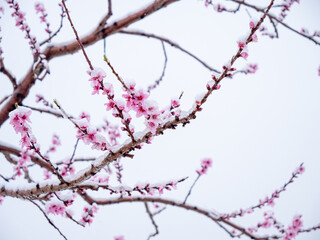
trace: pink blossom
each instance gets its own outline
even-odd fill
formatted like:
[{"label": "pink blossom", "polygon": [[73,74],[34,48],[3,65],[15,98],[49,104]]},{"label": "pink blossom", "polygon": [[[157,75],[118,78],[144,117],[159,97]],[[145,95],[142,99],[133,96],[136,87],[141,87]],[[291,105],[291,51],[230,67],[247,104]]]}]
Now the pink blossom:
[{"label": "pink blossom", "polygon": [[90,121],[90,115],[88,113],[84,112],[82,112],[79,116],[80,119],[86,118],[89,123]]},{"label": "pink blossom", "polygon": [[114,240],[125,240],[124,236],[116,236],[118,237],[114,237]]},{"label": "pink blossom", "polygon": [[108,101],[110,102],[103,104],[107,106],[106,110],[108,111],[115,108],[116,104],[117,103],[113,100],[111,99]]},{"label": "pink blossom", "polygon": [[146,99],[147,99],[149,95],[145,93],[141,88],[140,90],[136,91],[134,95],[134,100],[137,102],[142,102]]},{"label": "pink blossom", "polygon": [[249,25],[252,30],[255,26],[255,23],[251,20],[249,24]]},{"label": "pink blossom", "polygon": [[114,94],[114,92],[113,85],[109,83],[104,83],[103,93],[101,94],[106,95],[107,95],[113,98]]},{"label": "pink blossom", "polygon": [[140,104],[138,105],[137,105],[135,109],[136,111],[136,116],[137,118],[144,115],[147,115],[147,112],[145,108]]},{"label": "pink blossom", "polygon": [[258,42],[258,38],[256,34],[253,34],[252,37],[252,41],[254,42]]},{"label": "pink blossom", "polygon": [[40,13],[44,13],[45,11],[44,5],[41,3],[36,3],[35,5],[35,9],[37,14]]},{"label": "pink blossom", "polygon": [[180,102],[179,99],[172,99],[171,102],[171,108],[173,108],[171,109],[176,108],[180,106]]},{"label": "pink blossom", "polygon": [[65,211],[65,204],[64,206],[63,202],[55,200],[51,200],[51,201],[46,203],[46,213],[48,214],[53,213],[51,214],[59,215],[63,216],[63,215]]},{"label": "pink blossom", "polygon": [[4,197],[5,196],[0,195],[0,206],[2,204]]},{"label": "pink blossom", "polygon": [[44,169],[44,180],[47,180],[51,178],[52,174],[51,172],[46,169]]},{"label": "pink blossom", "polygon": [[203,159],[201,162],[201,168],[200,170],[196,170],[196,172],[200,175],[206,174],[208,169],[208,168],[212,166],[212,160],[209,158],[205,158],[207,159]]},{"label": "pink blossom", "polygon": [[95,82],[97,81],[102,82],[103,80],[106,76],[105,72],[101,69],[99,68],[95,68],[92,70],[87,71],[87,73],[92,77],[88,80],[91,81]]},{"label": "pink blossom", "polygon": [[247,59],[248,55],[249,54],[245,51],[244,51],[240,54],[242,58]]}]

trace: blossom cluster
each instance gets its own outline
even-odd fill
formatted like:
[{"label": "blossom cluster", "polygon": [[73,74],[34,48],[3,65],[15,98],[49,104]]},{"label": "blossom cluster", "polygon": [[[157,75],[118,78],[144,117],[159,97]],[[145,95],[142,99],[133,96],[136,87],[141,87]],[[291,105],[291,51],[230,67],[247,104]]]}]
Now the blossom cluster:
[{"label": "blossom cluster", "polygon": [[97,128],[91,125],[90,122],[90,116],[84,113],[82,113],[78,119],[74,121],[75,125],[77,129],[77,138],[82,140],[85,144],[92,144],[92,149],[95,149],[103,151],[107,150],[110,146],[109,144],[103,135],[98,132]]},{"label": "blossom cluster", "polygon": [[119,126],[111,123],[106,119],[104,120],[105,124],[104,125],[98,128],[97,127],[97,131],[103,131],[107,133],[109,140],[111,146],[115,146],[118,142],[118,140],[121,136]]},{"label": "blossom cluster", "polygon": [[131,123],[132,118],[129,113],[131,110],[135,112],[137,118],[143,116],[145,119],[145,124],[148,129],[154,134],[156,133],[156,130],[160,123],[161,117],[160,118],[161,113],[156,102],[148,100],[149,95],[142,89],[135,89],[135,83],[131,82],[124,85],[125,94],[121,95],[124,99],[115,99],[113,85],[109,83],[103,82],[103,81],[106,76],[105,72],[102,69],[96,68],[87,72],[92,77],[88,80],[92,82],[93,91],[92,94],[99,94],[101,89],[103,95],[107,95],[108,99],[108,103],[105,103],[106,109],[108,111],[112,110],[114,116],[120,118],[125,127],[120,128],[124,131],[126,131],[130,134],[134,133],[134,129]]},{"label": "blossom cluster", "polygon": [[72,163],[71,159],[66,159],[68,160],[63,161],[63,166],[59,168],[60,170],[61,176],[65,176],[72,175],[75,173],[75,169],[72,165]]},{"label": "blossom cluster", "polygon": [[84,207],[83,211],[84,211],[81,218],[80,223],[85,224],[91,224],[93,220],[93,218],[95,215],[96,212],[97,214],[98,208],[96,204],[92,204],[94,205],[89,205],[85,207]]},{"label": "blossom cluster", "polygon": [[2,204],[4,197],[5,196],[0,195],[0,206]]},{"label": "blossom cluster", "polygon": [[[17,176],[21,176],[22,174],[21,169],[25,170],[25,171],[27,170],[27,166],[26,164],[31,161],[30,153],[27,151],[21,151],[20,156],[20,157],[17,164],[14,167],[15,175]],[[13,178],[14,180],[14,177]]]},{"label": "blossom cluster", "polygon": [[287,13],[295,2],[299,3],[300,0],[281,0],[283,1],[281,11],[278,17],[279,22],[280,21],[283,21],[284,19],[287,15]]},{"label": "blossom cluster", "polygon": [[260,199],[258,204],[254,206],[245,209],[241,209],[233,212],[229,214],[222,214],[222,217],[226,219],[235,218],[239,216],[244,216],[245,214],[249,214],[253,213],[255,209],[259,208],[259,209],[265,206],[269,206],[273,207],[275,204],[274,200],[278,198],[282,192],[286,191],[286,187],[290,184],[294,182],[294,178],[297,178],[300,174],[304,173],[305,169],[303,165],[302,163],[294,172],[293,170],[290,180],[279,189],[274,191],[269,198],[267,195],[264,199]]},{"label": "blossom cluster", "polygon": [[32,51],[33,55],[37,55],[40,54],[40,49],[35,36],[30,35],[30,28],[28,24],[26,23],[25,14],[20,9],[20,7],[18,3],[14,0],[6,0],[6,2],[10,5],[8,6],[14,10],[13,14],[12,12],[12,17],[14,17],[16,21],[16,26],[20,28],[20,30],[21,30],[26,33],[25,38],[29,40],[29,44]]},{"label": "blossom cluster", "polygon": [[45,31],[50,35],[52,31],[49,29],[50,25],[50,24],[47,20],[47,16],[48,16],[46,12],[46,10],[43,4],[41,3],[37,3],[36,2],[35,7],[36,14],[40,14],[40,21],[46,24],[46,26]]},{"label": "blossom cluster", "polygon": [[45,208],[47,214],[49,214],[51,213],[55,215],[59,215],[63,216],[65,212],[66,207],[64,203],[62,201],[58,200],[52,200],[48,202],[47,201]]},{"label": "blossom cluster", "polygon": [[206,174],[208,170],[208,168],[212,166],[212,160],[210,158],[206,158],[202,160],[201,163],[201,168],[200,170],[196,170],[196,172],[200,175]]},{"label": "blossom cluster", "polygon": [[31,143],[34,145],[36,144],[36,140],[33,136],[31,132],[31,128],[27,122],[31,123],[30,118],[30,116],[32,112],[31,110],[24,107],[18,106],[17,108],[9,113],[10,123],[13,127],[16,132],[21,134],[21,138],[20,142],[21,144],[21,148],[27,147],[28,150],[32,148]]},{"label": "blossom cluster", "polygon": [[287,228],[283,239],[286,240],[294,239],[301,229],[303,225],[303,223],[301,219],[302,216],[301,215],[297,215],[295,216],[294,216],[291,224]]}]

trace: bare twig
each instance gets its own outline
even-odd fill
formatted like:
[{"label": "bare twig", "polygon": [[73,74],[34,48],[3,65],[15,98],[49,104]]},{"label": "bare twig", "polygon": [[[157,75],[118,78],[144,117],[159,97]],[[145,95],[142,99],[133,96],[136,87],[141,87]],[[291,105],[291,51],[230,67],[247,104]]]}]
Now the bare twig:
[{"label": "bare twig", "polygon": [[187,194],[183,203],[185,204],[192,191],[193,188],[199,179],[201,175],[199,173],[197,177],[195,180],[189,190]]},{"label": "bare twig", "polygon": [[153,226],[154,226],[155,230],[155,232],[149,235],[147,239],[148,240],[155,236],[159,234],[158,226],[155,221],[151,212],[150,211],[149,207],[147,202],[144,202],[144,205],[147,213],[151,221]]},{"label": "bare twig", "polygon": [[13,86],[13,89],[16,89],[17,87],[16,79],[15,78],[5,67],[3,62],[3,58],[1,56],[0,59],[0,72],[1,72],[8,77],[11,82]]},{"label": "bare twig", "polygon": [[220,73],[219,71],[211,67],[206,63],[197,57],[193,54],[181,47],[176,43],[168,39],[154,34],[141,32],[142,31],[131,30],[125,29],[127,30],[120,30],[119,33],[126,34],[134,35],[157,39],[161,41],[165,42],[171,46],[176,48],[190,56],[200,63],[205,67],[211,71],[218,73]]},{"label": "bare twig", "polygon": [[35,111],[42,113],[45,113],[50,114],[59,118],[63,118],[63,115],[61,113],[46,109],[42,108],[38,108],[30,106],[25,105],[21,105]]},{"label": "bare twig", "polygon": [[91,70],[93,70],[94,69],[84,49],[84,47],[81,41],[80,40],[80,39],[76,30],[73,24],[67,8],[64,0],[62,0],[62,3],[64,7],[69,21],[73,31],[76,37],[76,39],[79,44],[85,58]]},{"label": "bare twig", "polygon": [[43,214],[51,226],[53,226],[65,240],[69,240],[66,237],[60,230],[51,220],[40,206],[32,200],[28,198],[24,198],[34,204]]},{"label": "bare twig", "polygon": [[164,55],[165,58],[164,63],[163,69],[161,75],[159,79],[155,81],[155,83],[149,86],[148,85],[147,92],[149,93],[158,86],[163,79],[163,77],[164,77],[167,65],[167,55],[164,43],[163,42],[162,40],[161,42]]}]

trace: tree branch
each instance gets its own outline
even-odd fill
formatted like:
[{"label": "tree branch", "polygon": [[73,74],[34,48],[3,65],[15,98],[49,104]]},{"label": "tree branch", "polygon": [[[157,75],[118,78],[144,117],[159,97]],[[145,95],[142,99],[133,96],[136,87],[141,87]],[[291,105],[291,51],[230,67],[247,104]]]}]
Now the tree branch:
[{"label": "tree branch", "polygon": [[[117,32],[135,22],[140,20],[165,7],[180,0],[156,0],[149,5],[145,8],[122,19],[110,25],[98,32],[95,30],[84,37],[80,41],[83,45],[85,47],[89,46]],[[32,68],[30,69],[19,86],[15,90],[13,94],[8,101],[5,106],[1,109],[0,114],[0,126],[8,119],[8,115],[10,111],[14,110],[16,102],[19,106],[28,94],[30,89],[35,83],[34,72]],[[70,42],[72,43],[53,46],[47,47],[43,53],[47,61],[49,61],[54,58],[60,56],[71,54],[76,52],[81,49],[77,41]],[[42,63],[40,63],[36,66],[37,72],[41,73],[45,69]]]},{"label": "tree branch", "polygon": [[134,35],[157,39],[161,41],[165,42],[171,46],[176,48],[193,58],[200,63],[205,67],[211,71],[218,73],[220,73],[219,71],[211,67],[206,63],[197,57],[193,54],[183,48],[176,43],[166,38],[153,34],[149,33],[145,33],[141,31],[133,30],[129,30],[125,29],[127,30],[120,30],[119,33],[126,34]]}]

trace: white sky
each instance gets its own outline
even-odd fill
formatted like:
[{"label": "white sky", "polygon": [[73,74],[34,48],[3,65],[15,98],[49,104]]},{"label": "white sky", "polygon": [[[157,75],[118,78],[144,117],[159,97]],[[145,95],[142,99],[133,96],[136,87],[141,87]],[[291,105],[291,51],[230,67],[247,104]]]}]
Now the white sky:
[{"label": "white sky", "polygon": [[[188,202],[202,208],[228,212],[251,206],[283,185],[290,177],[292,171],[303,161],[307,170],[276,202],[274,209],[277,219],[287,226],[295,214],[302,214],[305,228],[320,223],[320,193],[318,185],[320,178],[319,148],[320,132],[320,103],[319,98],[320,78],[317,74],[320,63],[320,47],[308,40],[279,26],[280,39],[271,39],[259,36],[258,43],[249,44],[249,61],[239,59],[235,66],[240,69],[248,62],[258,63],[259,69],[255,75],[238,75],[231,79],[223,80],[221,89],[211,96],[195,120],[185,127],[166,131],[163,136],[156,137],[151,145],[145,145],[142,150],[134,152],[134,159],[124,159],[124,182],[131,187],[139,182],[162,182],[189,176],[188,180],[181,184],[176,191],[165,194],[165,198],[183,200],[196,175],[194,170],[199,168],[201,159],[207,157],[213,158],[213,165],[208,174],[202,177],[196,186]],[[202,0],[186,0],[175,3],[131,26],[130,29],[137,29],[167,37],[219,70],[237,51],[236,41],[248,32],[249,17],[244,8],[235,15],[226,13],[218,14],[211,8],[205,8]],[[105,110],[103,96],[91,96],[91,90],[86,71],[88,67],[81,53],[69,56],[56,58],[49,63],[51,74],[31,89],[29,96],[24,103],[35,106],[34,96],[39,93],[49,100],[56,98],[70,114],[77,115],[84,110],[90,113],[95,124],[100,125],[105,117],[112,118]],[[49,216],[69,239],[111,239],[115,236],[124,235],[126,239],[145,239],[154,230],[142,203],[101,207],[91,226],[84,229],[61,217]],[[135,80],[138,86],[147,87],[161,75],[164,58],[160,41],[117,34],[107,38],[107,56],[124,79]],[[196,95],[205,91],[206,82],[210,80],[210,72],[190,57],[167,44],[168,65],[164,80],[152,94],[150,98],[158,101],[161,107],[168,106],[171,98],[176,97],[183,91],[182,108],[187,111],[192,105]],[[62,239],[34,206],[21,200],[6,198],[0,208],[0,240]],[[160,233],[155,239],[227,239],[228,235],[214,223],[198,214],[170,207],[156,218]],[[11,10],[2,2],[5,7],[5,16],[0,20],[3,51],[6,65],[15,75],[20,80],[29,68],[32,60],[26,41],[10,16]],[[56,161],[70,156],[75,142],[75,132],[73,126],[65,120],[58,120],[50,116],[32,113],[32,128],[43,149],[48,148],[53,132],[60,136],[63,145],[53,157]],[[94,28],[107,9],[107,0],[97,1],[69,0],[68,4],[75,27],[82,36]],[[285,21],[295,28],[307,27],[309,31],[320,30],[320,1],[308,0],[293,7]],[[134,0],[113,0],[113,15],[111,22],[139,9],[152,1]],[[120,86],[103,61],[103,43],[99,42],[86,50],[94,66],[105,68],[111,83],[117,86],[116,94],[120,95]],[[31,33],[41,40],[46,37],[43,28],[33,10],[34,0],[20,2],[22,11],[27,12],[27,20],[31,27]],[[7,121],[0,129],[0,140],[19,147],[19,139]],[[43,1],[48,11],[48,18],[54,30],[59,24],[59,14],[58,1]],[[64,28],[53,43],[67,42],[74,39],[69,23],[65,20]],[[254,215],[235,221],[248,227],[262,220],[263,211],[257,211]],[[97,152],[80,143],[76,156],[99,156]],[[11,92],[10,82],[1,74],[0,98]],[[0,155],[0,173],[9,176],[13,168]],[[297,239],[320,239],[319,231],[311,234],[301,234]],[[81,209],[85,203],[81,201],[74,209]],[[248,9],[251,15],[258,17],[253,10]],[[267,5],[269,1],[258,1],[262,5]]]}]

